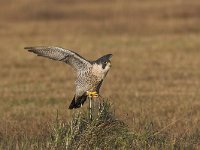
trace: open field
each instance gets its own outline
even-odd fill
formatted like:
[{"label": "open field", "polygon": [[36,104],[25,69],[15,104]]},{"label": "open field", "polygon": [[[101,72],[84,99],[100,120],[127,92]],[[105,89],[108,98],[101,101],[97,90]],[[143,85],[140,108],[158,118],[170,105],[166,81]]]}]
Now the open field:
[{"label": "open field", "polygon": [[[139,134],[150,130],[153,134],[157,134],[161,137],[167,139],[169,145],[173,148],[180,148],[200,149],[200,49],[200,1],[196,0],[187,1],[185,0],[170,0],[166,1],[158,0],[125,0],[97,1],[87,0],[79,1],[59,0],[55,1],[51,0],[47,2],[38,0],[31,1],[21,0],[17,2],[10,0],[1,0],[0,5],[0,92],[0,140],[11,139],[20,139],[22,136],[31,139],[37,137],[44,139],[48,136],[51,130],[51,122],[55,120],[57,110],[61,120],[65,121],[69,121],[74,112],[67,109],[73,97],[75,73],[72,74],[72,68],[62,63],[38,57],[25,51],[22,47],[29,46],[52,45],[71,49],[75,51],[86,58],[93,60],[107,53],[113,53],[112,63],[112,67],[101,89],[101,95],[108,98],[113,105],[117,116],[129,125],[131,131]],[[87,102],[82,109],[87,108]],[[157,148],[152,146],[152,149]]]}]

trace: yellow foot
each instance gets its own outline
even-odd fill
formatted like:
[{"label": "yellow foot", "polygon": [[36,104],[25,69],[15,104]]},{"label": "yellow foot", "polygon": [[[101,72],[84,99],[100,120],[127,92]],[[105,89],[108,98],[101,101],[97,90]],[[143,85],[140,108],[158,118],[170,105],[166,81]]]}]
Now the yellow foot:
[{"label": "yellow foot", "polygon": [[87,96],[94,98],[98,97],[100,95],[95,91],[96,92],[91,92],[87,91]]}]

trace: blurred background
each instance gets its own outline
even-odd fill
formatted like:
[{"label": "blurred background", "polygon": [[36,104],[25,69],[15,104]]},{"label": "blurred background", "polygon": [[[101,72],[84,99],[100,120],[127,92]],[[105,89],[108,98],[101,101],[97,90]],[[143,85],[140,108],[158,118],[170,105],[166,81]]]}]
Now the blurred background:
[{"label": "blurred background", "polygon": [[[200,121],[200,93],[200,72],[199,68],[200,64],[200,54],[199,50],[200,44],[200,0],[194,0],[189,1],[183,0],[170,0],[166,1],[162,0],[100,0],[72,0],[36,0],[32,1],[22,0],[0,0],[0,7],[0,117],[0,135],[5,136],[18,136],[25,133],[29,136],[41,135],[43,136],[49,132],[48,123],[55,119],[57,110],[62,119],[68,121],[73,112],[67,109],[73,97],[75,89],[74,83],[75,75],[71,67],[62,63],[38,57],[24,50],[24,46],[59,46],[65,48],[71,49],[90,60],[94,60],[103,55],[109,53],[113,53],[112,63],[112,67],[101,89],[101,95],[109,100],[112,104],[118,117],[123,119],[133,130],[141,132],[149,122],[153,123],[155,130],[159,130],[174,122],[171,126],[164,131],[172,141],[177,138],[193,136],[195,140],[199,142],[200,133],[199,129]],[[87,109],[87,103],[82,109]],[[186,142],[193,142],[189,140]]]}]

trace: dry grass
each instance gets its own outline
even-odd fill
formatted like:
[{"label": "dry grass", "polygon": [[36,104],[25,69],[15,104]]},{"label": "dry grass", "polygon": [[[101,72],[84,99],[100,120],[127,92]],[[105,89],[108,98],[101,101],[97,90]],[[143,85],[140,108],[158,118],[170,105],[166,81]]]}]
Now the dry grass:
[{"label": "dry grass", "polygon": [[200,36],[200,22],[199,18],[200,14],[200,2],[197,0],[188,1],[180,0],[171,0],[167,1],[155,0],[149,1],[145,0],[107,1],[93,1],[87,0],[81,1],[66,1],[62,0],[56,1],[51,0],[47,2],[37,0],[30,2],[21,0],[17,3],[10,0],[4,0],[0,2],[0,38],[1,42],[0,47],[0,66],[1,70],[0,75],[0,114],[1,118],[0,125],[0,137],[3,139],[11,137],[19,138],[25,134],[28,138],[39,136],[45,138],[50,131],[48,124],[55,119],[56,111],[59,110],[59,115],[65,121],[69,120],[73,112],[69,111],[67,108],[74,94],[74,85],[75,74],[72,74],[72,69],[64,64],[37,57],[23,50],[24,46],[47,45],[55,45],[72,49],[89,59],[95,59],[106,53],[113,53],[114,55],[112,62],[113,66],[106,79],[103,85],[101,94],[105,97],[108,97],[115,107],[117,116],[125,121],[134,132],[142,133],[150,128],[153,133],[166,136],[168,140],[171,144],[198,149],[200,141],[200,115],[199,111],[200,107],[200,78],[199,80],[200,72],[199,68],[200,64],[199,44]]}]

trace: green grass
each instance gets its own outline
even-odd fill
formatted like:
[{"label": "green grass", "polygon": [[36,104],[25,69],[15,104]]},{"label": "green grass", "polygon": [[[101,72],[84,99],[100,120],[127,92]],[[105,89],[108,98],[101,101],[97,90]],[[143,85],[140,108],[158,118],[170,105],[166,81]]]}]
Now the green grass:
[{"label": "green grass", "polygon": [[63,149],[67,147],[67,148],[72,149],[112,149],[130,149],[133,138],[133,134],[128,130],[128,126],[123,122],[117,119],[113,113],[111,112],[110,107],[108,103],[104,103],[102,108],[99,110],[98,115],[91,120],[89,116],[89,110],[85,112],[81,113],[74,114],[73,118],[71,119],[73,120],[68,123],[63,123],[58,120],[55,124],[53,132],[52,137],[53,142],[58,149]]}]

